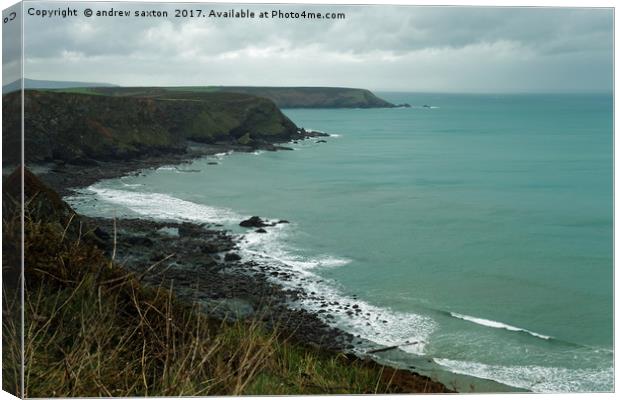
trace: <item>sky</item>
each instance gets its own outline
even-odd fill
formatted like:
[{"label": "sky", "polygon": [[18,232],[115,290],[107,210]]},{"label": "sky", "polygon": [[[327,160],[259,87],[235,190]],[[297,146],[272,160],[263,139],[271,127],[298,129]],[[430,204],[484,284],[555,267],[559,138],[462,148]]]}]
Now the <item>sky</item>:
[{"label": "sky", "polygon": [[[248,9],[257,12],[278,9],[285,11],[345,12],[345,20],[174,18],[174,9],[180,4],[110,3],[32,3],[25,4],[26,13],[29,7],[41,10],[69,6],[78,10],[79,17],[52,18],[24,15],[24,74],[33,79],[103,82],[129,86],[243,85],[364,87],[373,90],[440,92],[544,92],[611,91],[613,72],[613,13],[610,9],[376,6],[232,5],[195,4],[190,7],[216,11]],[[83,17],[85,7],[96,10],[167,10],[169,18],[127,18]]]}]

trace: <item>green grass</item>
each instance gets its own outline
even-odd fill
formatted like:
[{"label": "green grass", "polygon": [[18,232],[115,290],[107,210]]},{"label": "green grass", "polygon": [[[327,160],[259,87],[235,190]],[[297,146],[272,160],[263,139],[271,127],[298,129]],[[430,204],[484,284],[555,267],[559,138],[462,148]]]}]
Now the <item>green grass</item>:
[{"label": "green grass", "polygon": [[82,88],[74,88],[52,89],[38,89],[36,90],[47,91],[55,92],[68,93],[82,94],[97,95],[103,95],[95,90],[94,88],[84,87]]}]

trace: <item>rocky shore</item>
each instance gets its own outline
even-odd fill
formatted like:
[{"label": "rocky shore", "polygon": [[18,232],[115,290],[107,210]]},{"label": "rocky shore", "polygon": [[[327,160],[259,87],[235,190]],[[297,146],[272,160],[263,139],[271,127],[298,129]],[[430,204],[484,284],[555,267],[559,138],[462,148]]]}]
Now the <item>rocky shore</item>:
[{"label": "rocky shore", "polygon": [[[254,318],[262,320],[267,327],[276,327],[297,342],[321,351],[349,353],[361,340],[348,333],[328,325],[318,314],[329,318],[332,307],[341,308],[351,317],[356,317],[363,311],[354,304],[334,304],[321,300],[320,295],[305,290],[303,286],[285,287],[282,283],[292,278],[291,274],[274,265],[245,259],[239,255],[239,242],[242,238],[215,224],[196,224],[188,222],[159,222],[142,219],[118,219],[82,217],[92,228],[97,244],[116,262],[138,275],[143,282],[149,285],[171,288],[179,298],[199,304],[209,316],[223,320]],[[39,178],[62,196],[72,195],[73,190],[88,186],[98,181],[139,173],[143,170],[161,166],[188,162],[195,158],[232,151],[255,151],[258,147],[233,144],[194,144],[186,152],[144,157],[125,161],[104,161],[78,166],[61,163],[46,166]],[[433,392],[449,391],[444,385],[410,371],[394,369],[394,374],[401,387],[414,391],[422,387]],[[323,303],[316,313],[290,305],[308,297]],[[247,229],[260,231],[271,227],[257,216],[249,220],[238,222]],[[265,144],[259,149],[272,151],[289,149],[285,145]],[[328,134],[304,131],[304,139]],[[276,221],[283,224],[289,221]],[[369,356],[367,362],[373,363]]]},{"label": "rocky shore", "polygon": [[[200,225],[191,223],[157,222],[144,219],[116,219],[82,217],[95,228],[94,233],[103,249],[129,270],[144,275],[143,280],[150,285],[172,286],[179,297],[200,303],[209,315],[221,319],[259,317],[269,326],[276,326],[287,331],[300,341],[314,347],[328,350],[343,351],[353,348],[354,339],[353,335],[331,327],[323,322],[317,315],[304,310],[289,308],[288,304],[308,295],[303,289],[286,289],[271,279],[287,280],[287,273],[272,265],[243,260],[235,251],[239,249],[238,237],[216,225]],[[257,147],[226,144],[214,145],[196,143],[188,152],[146,157],[124,161],[104,161],[78,167],[68,164],[47,165],[44,173],[38,174],[42,181],[62,196],[72,195],[75,189],[86,187],[104,179],[110,179],[139,173],[143,170],[167,165],[187,163],[198,157],[233,151],[246,152],[259,150],[282,151],[291,149],[283,145],[268,144]],[[263,229],[269,226],[258,217],[245,221],[240,221],[240,225],[248,228]],[[304,131],[305,139],[330,136],[324,133]]]},{"label": "rocky shore", "polygon": [[[141,170],[155,168],[166,165],[179,165],[200,157],[231,152],[251,152],[259,150],[269,151],[292,150],[289,146],[266,143],[252,145],[245,145],[225,143],[213,144],[195,142],[188,144],[186,149],[181,152],[172,152],[160,154],[146,154],[142,156],[123,160],[110,159],[92,160],[86,164],[73,164],[62,161],[36,164],[34,170],[39,169],[43,172],[36,174],[48,185],[64,197],[72,193],[72,189],[87,187],[101,180],[139,174]],[[325,133],[301,130],[299,140],[303,140],[318,137],[328,137]]]}]

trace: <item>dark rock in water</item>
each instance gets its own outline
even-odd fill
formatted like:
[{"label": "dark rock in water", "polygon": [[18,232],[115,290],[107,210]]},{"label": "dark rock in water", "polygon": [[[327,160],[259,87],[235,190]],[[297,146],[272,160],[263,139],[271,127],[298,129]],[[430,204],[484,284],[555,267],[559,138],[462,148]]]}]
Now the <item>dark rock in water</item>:
[{"label": "dark rock in water", "polygon": [[327,141],[325,140],[318,140],[314,143],[327,143]]},{"label": "dark rock in water", "polygon": [[218,162],[209,162],[206,164],[211,165],[218,165]]},{"label": "dark rock in water", "polygon": [[258,228],[260,229],[255,230],[255,232],[260,233],[266,233],[268,232],[264,229],[262,228]]},{"label": "dark rock in water", "polygon": [[126,243],[131,245],[134,246],[141,246],[150,247],[153,245],[153,241],[150,239],[145,237],[135,236],[130,236],[132,237],[127,237],[125,240]]},{"label": "dark rock in water", "polygon": [[241,256],[235,253],[227,253],[224,258],[224,261],[228,262],[241,260]]},{"label": "dark rock in water", "polygon": [[291,223],[287,220],[280,220],[276,223],[281,224],[286,224]]},{"label": "dark rock in water", "polygon": [[284,150],[293,151],[294,149],[289,147],[281,146],[274,146],[274,149],[277,150]]},{"label": "dark rock in water", "polygon": [[256,216],[252,216],[252,217],[246,220],[242,221],[239,225],[243,227],[252,227],[261,228],[267,226],[268,226],[260,217]]}]

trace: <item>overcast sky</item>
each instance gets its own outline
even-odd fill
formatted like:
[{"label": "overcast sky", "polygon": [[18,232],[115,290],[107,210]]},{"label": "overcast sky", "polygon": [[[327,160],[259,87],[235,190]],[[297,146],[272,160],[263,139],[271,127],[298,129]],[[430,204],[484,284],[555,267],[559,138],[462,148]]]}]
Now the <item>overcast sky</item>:
[{"label": "overcast sky", "polygon": [[[377,90],[468,92],[588,91],[612,90],[612,57],[613,15],[610,9],[486,8],[387,6],[235,6],[236,10],[248,8],[257,12],[279,8],[285,11],[345,12],[346,20],[297,20],[257,19],[251,20],[175,19],[173,9],[182,5],[156,6],[169,12],[171,17],[159,19],[82,17],[84,7],[96,10],[122,9],[131,11],[155,8],[144,3],[73,3],[81,16],[67,19],[25,16],[25,77],[36,79],[106,82],[125,86],[166,85],[242,85],[362,87]],[[50,9],[50,3],[26,3],[25,8]],[[232,7],[205,4],[202,9],[224,11]]]}]

